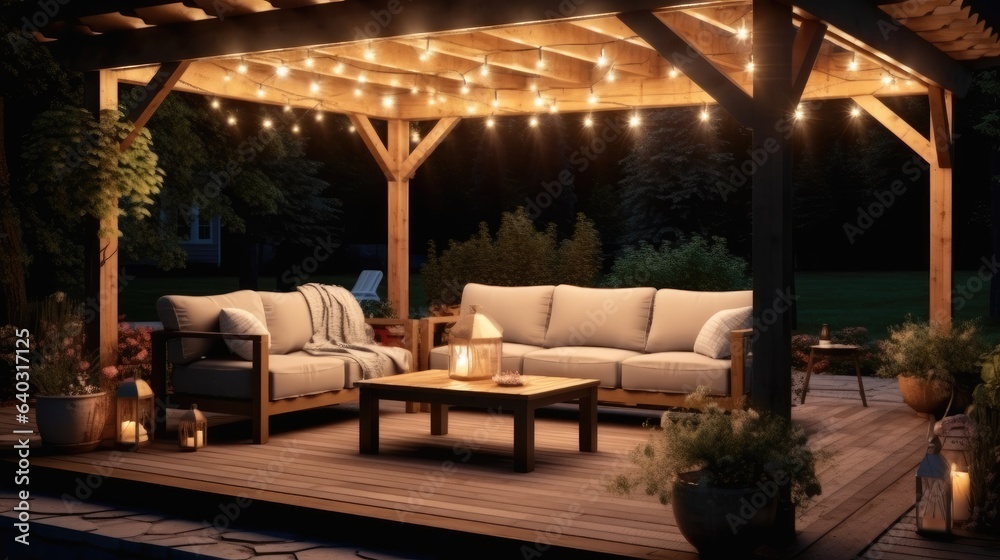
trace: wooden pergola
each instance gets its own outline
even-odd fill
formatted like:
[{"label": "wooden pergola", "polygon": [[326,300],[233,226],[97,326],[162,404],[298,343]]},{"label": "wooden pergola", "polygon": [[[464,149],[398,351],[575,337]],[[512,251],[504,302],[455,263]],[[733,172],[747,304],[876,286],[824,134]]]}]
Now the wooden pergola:
[{"label": "wooden pergola", "polygon": [[[24,12],[26,27],[72,69],[86,71],[86,105],[92,111],[126,105],[134,124],[141,128],[171,90],[348,116],[388,180],[388,298],[402,315],[409,309],[409,179],[461,120],[528,116],[549,111],[580,112],[719,105],[753,131],[753,281],[756,336],[751,393],[756,404],[790,415],[790,315],[787,311],[793,273],[791,245],[791,132],[799,103],[847,97],[898,136],[927,163],[930,186],[930,318],[945,323],[951,319],[952,97],[967,93],[974,68],[996,65],[1000,44],[991,23],[999,10],[984,0],[911,0],[900,2],[869,0],[626,0],[465,2],[434,0],[369,2],[324,0],[97,0],[60,4],[57,14]],[[99,340],[104,361],[114,360],[117,344],[117,239],[98,239],[96,234],[88,242],[87,296],[101,303],[90,339]],[[930,136],[918,132],[882,102],[883,97],[925,95],[929,101]],[[436,120],[436,126],[415,145],[411,145],[410,122]],[[118,83],[145,85],[138,97],[119,100]],[[371,120],[387,120],[387,138],[381,138]]]}]

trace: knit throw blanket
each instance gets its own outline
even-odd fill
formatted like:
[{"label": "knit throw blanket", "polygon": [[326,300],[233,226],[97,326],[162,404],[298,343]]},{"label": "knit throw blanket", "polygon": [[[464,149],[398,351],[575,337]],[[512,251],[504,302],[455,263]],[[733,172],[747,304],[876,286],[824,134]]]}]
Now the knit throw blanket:
[{"label": "knit throw blanket", "polygon": [[395,347],[387,347],[376,344],[367,329],[363,312],[350,290],[340,286],[309,283],[296,288],[305,296],[312,317],[313,336],[302,350],[314,355],[337,355],[352,359],[360,365],[364,379],[411,371],[412,355],[407,349]]}]

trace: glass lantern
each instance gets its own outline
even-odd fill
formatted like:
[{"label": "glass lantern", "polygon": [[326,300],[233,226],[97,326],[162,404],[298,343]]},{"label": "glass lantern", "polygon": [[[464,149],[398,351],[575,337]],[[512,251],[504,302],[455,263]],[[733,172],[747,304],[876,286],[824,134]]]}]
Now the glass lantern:
[{"label": "glass lantern", "polygon": [[116,393],[116,441],[119,446],[129,449],[135,449],[151,442],[154,431],[154,404],[153,393],[148,383],[140,379],[124,381],[119,386]]},{"label": "glass lantern", "polygon": [[935,436],[930,439],[927,453],[918,467],[916,475],[916,520],[917,532],[930,536],[946,536],[951,534],[953,521],[952,516],[952,470],[947,460],[940,454],[941,446],[939,437]]},{"label": "glass lantern", "polygon": [[471,313],[462,315],[449,332],[449,377],[462,380],[488,379],[499,373],[501,368],[502,328],[488,316],[480,312],[477,306],[473,306]]},{"label": "glass lantern", "polygon": [[181,451],[195,451],[200,448],[204,447],[207,443],[207,422],[205,417],[198,409],[197,404],[192,404],[189,410],[184,413],[180,418],[178,428],[179,446]]}]

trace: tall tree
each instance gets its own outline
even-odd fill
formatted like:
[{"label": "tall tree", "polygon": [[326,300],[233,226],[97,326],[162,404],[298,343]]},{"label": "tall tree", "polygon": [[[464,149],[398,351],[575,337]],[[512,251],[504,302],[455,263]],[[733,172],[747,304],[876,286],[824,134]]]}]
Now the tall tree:
[{"label": "tall tree", "polygon": [[640,134],[631,151],[622,162],[624,176],[620,181],[622,207],[627,217],[623,243],[646,241],[656,244],[681,238],[687,233],[716,234],[722,223],[720,204],[707,204],[721,201],[728,194],[718,186],[725,180],[725,174],[734,159],[732,154],[724,151],[724,145],[716,136],[716,123],[712,120],[700,123],[696,109],[671,109],[651,112],[645,117]]}]

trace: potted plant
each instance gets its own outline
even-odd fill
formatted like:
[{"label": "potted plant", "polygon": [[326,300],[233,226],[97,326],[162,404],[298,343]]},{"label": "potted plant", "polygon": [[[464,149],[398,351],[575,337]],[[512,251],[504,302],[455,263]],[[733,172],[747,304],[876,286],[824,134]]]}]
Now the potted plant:
[{"label": "potted plant", "polygon": [[997,346],[984,357],[981,373],[981,381],[974,391],[972,404],[967,413],[976,426],[968,450],[971,489],[970,496],[972,511],[970,528],[979,533],[994,535],[1000,533],[1000,463],[997,459],[1000,455],[1000,346]]},{"label": "potted plant", "polygon": [[657,496],[663,505],[671,504],[678,527],[686,539],[706,558],[729,553],[733,550],[748,550],[759,544],[774,522],[782,487],[790,488],[791,506],[796,507],[822,492],[815,466],[821,455],[811,450],[803,429],[772,413],[739,406],[728,412],[709,400],[707,389],[700,387],[687,398],[689,405],[704,409],[699,413],[667,411],[662,416],[659,426],[652,429],[647,441],[631,451],[629,457],[635,468],[612,477],[607,483],[608,491],[616,495],[629,495],[638,490]]},{"label": "potted plant", "polygon": [[[405,334],[405,327],[400,324],[382,324],[378,321],[370,321],[373,331],[375,341],[384,346],[392,346],[405,347],[403,341]],[[399,317],[391,303],[385,300],[363,300],[359,302],[366,319],[395,319]]]},{"label": "potted plant", "polygon": [[96,358],[86,354],[83,307],[70,299],[63,293],[58,292],[40,303],[36,326],[32,333],[34,342],[29,381],[34,390],[37,423],[43,446],[57,451],[78,452],[93,450],[99,445],[110,407],[110,388],[119,372],[112,366],[101,370]]},{"label": "potted plant", "polygon": [[916,320],[908,316],[904,322],[889,328],[889,337],[878,343],[881,356],[876,375],[885,378],[897,378],[902,399],[919,414],[931,414],[939,418],[951,412],[960,414],[971,401],[971,391],[979,377],[981,356],[990,349],[979,331],[978,321],[959,321],[949,325],[941,325]]}]

